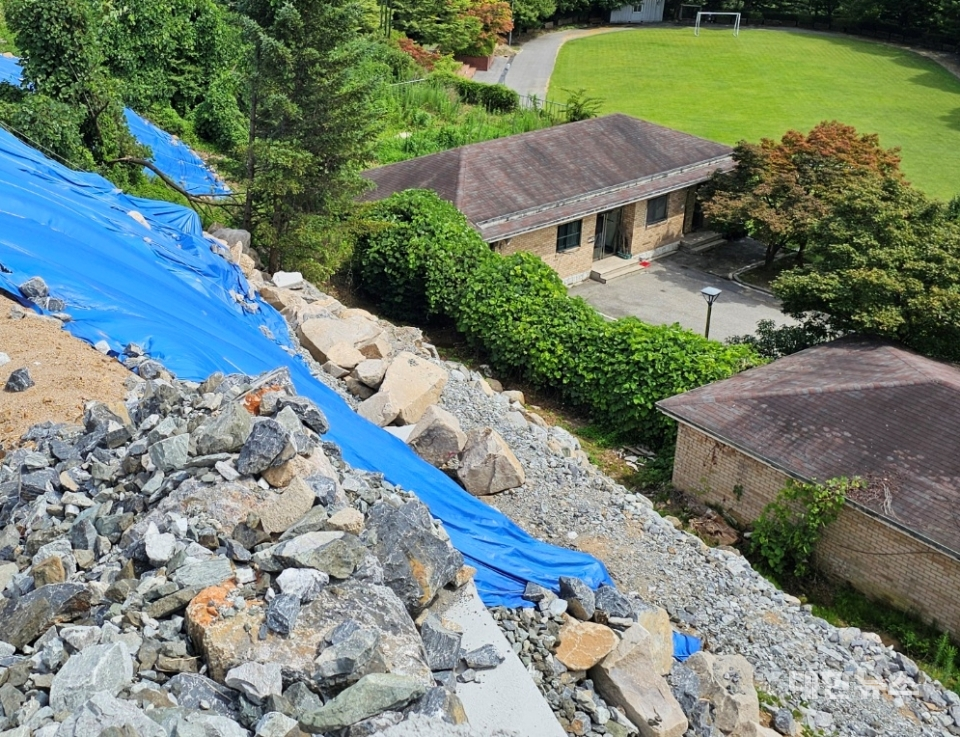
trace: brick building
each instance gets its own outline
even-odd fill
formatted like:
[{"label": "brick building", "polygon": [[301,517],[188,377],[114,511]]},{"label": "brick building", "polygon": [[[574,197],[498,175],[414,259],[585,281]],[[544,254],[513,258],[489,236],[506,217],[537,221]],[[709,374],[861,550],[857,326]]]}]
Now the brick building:
[{"label": "brick building", "polygon": [[406,189],[429,189],[456,205],[488,243],[503,255],[525,250],[538,255],[569,284],[588,278],[598,262],[612,260],[651,258],[673,249],[693,226],[696,187],[717,171],[734,167],[729,147],[621,114],[616,114],[469,145],[366,171],[363,175],[376,185],[364,198],[372,201]]},{"label": "brick building", "polygon": [[850,495],[838,520],[827,528],[815,554],[818,568],[848,582],[866,594],[915,613],[960,637],[960,370],[885,343],[846,338],[804,351],[722,381],[659,402],[659,409],[679,423],[673,484],[723,508],[744,525],[756,519],[789,478],[821,482],[831,478],[860,476],[869,483],[868,488]]}]

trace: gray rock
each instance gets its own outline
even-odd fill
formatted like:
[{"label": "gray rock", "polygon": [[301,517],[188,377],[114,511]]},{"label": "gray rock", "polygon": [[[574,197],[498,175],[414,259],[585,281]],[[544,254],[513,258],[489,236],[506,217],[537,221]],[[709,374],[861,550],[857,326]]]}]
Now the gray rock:
[{"label": "gray rock", "polygon": [[200,709],[203,704],[206,708],[228,717],[234,717],[237,709],[237,693],[202,675],[189,673],[177,673],[165,684],[165,688],[176,697],[178,702],[181,707],[192,709]]},{"label": "gray rock", "polygon": [[523,599],[537,604],[545,599],[553,598],[553,593],[547,589],[533,582],[527,582],[522,597]]},{"label": "gray rock", "polygon": [[266,613],[266,623],[269,629],[282,635],[288,635],[294,628],[300,611],[301,603],[299,595],[283,593],[276,596],[269,603]]},{"label": "gray rock", "polygon": [[574,616],[584,621],[588,621],[593,617],[595,609],[595,597],[593,592],[587,584],[579,578],[561,576],[559,580],[560,598],[567,601],[569,612]]},{"label": "gray rock", "polygon": [[248,662],[234,668],[227,672],[225,681],[226,685],[239,691],[255,704],[259,704],[268,696],[272,694],[280,695],[282,691],[282,678],[281,667],[279,663],[265,663]]},{"label": "gray rock", "polygon": [[453,670],[458,662],[462,635],[443,626],[439,618],[430,612],[423,622],[420,630],[427,658],[427,662],[432,671],[445,670]]},{"label": "gray rock", "polygon": [[316,569],[293,568],[287,568],[277,576],[276,582],[283,593],[296,596],[302,604],[315,600],[329,582],[329,576],[325,573]]},{"label": "gray rock", "polygon": [[183,469],[188,460],[189,444],[189,435],[183,434],[167,438],[151,445],[148,452],[151,460],[158,470],[166,473]]},{"label": "gray rock", "polygon": [[4,391],[15,393],[22,392],[29,388],[33,387],[35,383],[31,377],[27,368],[21,368],[13,371],[10,375],[4,387]]},{"label": "gray rock", "polygon": [[324,688],[337,687],[356,682],[362,677],[371,673],[382,673],[386,671],[386,665],[380,651],[380,637],[378,632],[372,629],[356,627],[346,637],[339,637],[328,647],[322,650],[316,660],[316,671],[314,677]]},{"label": "gray rock", "polygon": [[177,568],[172,577],[174,582],[180,586],[186,588],[206,587],[216,585],[234,576],[234,570],[230,561],[225,558],[214,558],[214,559],[189,563]]},{"label": "gray rock", "polygon": [[93,603],[93,595],[85,585],[77,583],[48,584],[13,601],[8,601],[0,615],[0,632],[4,632],[4,640],[18,648],[31,643],[52,625],[59,622],[69,621],[75,617],[88,611]]},{"label": "gray rock", "polygon": [[428,408],[414,427],[406,442],[422,459],[439,468],[445,467],[463,451],[467,438],[455,416],[438,406],[434,405]]},{"label": "gray rock", "polygon": [[297,721],[283,714],[276,712],[270,712],[263,715],[257,723],[255,727],[255,737],[297,737],[299,734],[299,726]]},{"label": "gray rock", "polygon": [[409,710],[409,714],[415,714],[434,719],[450,724],[464,724],[467,719],[463,705],[457,695],[442,687],[435,687],[428,690],[424,696],[413,706]]},{"label": "gray rock", "polygon": [[251,415],[240,402],[232,402],[223,408],[218,416],[203,424],[195,432],[196,446],[199,454],[206,455],[226,452],[231,453],[239,451],[247,440],[251,432],[253,424],[253,419]]},{"label": "gray rock", "polygon": [[781,707],[776,712],[773,717],[772,724],[773,728],[779,733],[783,735],[793,735],[796,727],[794,718],[792,713],[789,708]]},{"label": "gray rock", "polygon": [[72,711],[80,706],[95,694],[104,692],[114,696],[122,689],[131,683],[133,676],[133,668],[126,647],[118,641],[108,644],[91,646],[72,656],[54,677],[50,690],[50,705],[56,712],[65,711]]},{"label": "gray rock", "polygon": [[132,702],[121,700],[105,692],[96,694],[78,708],[61,724],[55,737],[90,737],[103,735],[109,728],[132,729],[136,737],[167,737],[167,731],[135,706]]},{"label": "gray rock", "polygon": [[265,570],[276,571],[286,567],[310,568],[322,571],[335,578],[346,579],[355,571],[365,554],[365,548],[356,536],[341,532],[318,531],[305,534],[256,554],[253,559]]},{"label": "gray rock", "polygon": [[365,676],[319,709],[303,716],[300,720],[300,725],[303,730],[311,734],[320,734],[345,728],[385,711],[399,709],[423,695],[426,689],[422,683],[411,677],[388,673],[378,673]]},{"label": "gray rock", "polygon": [[434,533],[432,519],[426,506],[418,500],[412,500],[397,509],[380,501],[370,509],[364,538],[370,542],[372,550],[382,563],[384,571],[384,582],[400,596],[413,616],[419,614],[433,599],[442,587],[453,581],[463,564],[463,556],[449,544]]},{"label": "gray rock", "polygon": [[268,418],[262,418],[255,422],[249,436],[241,448],[240,455],[236,463],[236,469],[242,475],[259,474],[268,468],[278,466],[292,459],[297,453],[289,432],[275,420]]},{"label": "gray rock", "polygon": [[594,619],[599,622],[602,618],[604,624],[610,617],[629,618],[634,617],[634,608],[629,599],[618,592],[616,588],[602,583],[594,593],[595,607]]},{"label": "gray rock", "polygon": [[281,408],[290,407],[304,425],[319,435],[325,434],[329,429],[329,424],[324,414],[312,400],[301,396],[282,396],[279,402]]},{"label": "gray rock", "polygon": [[486,644],[481,647],[464,654],[463,659],[467,666],[472,669],[477,670],[494,668],[504,661],[504,656],[497,652],[496,647],[491,644]]},{"label": "gray rock", "polygon": [[322,706],[322,702],[319,696],[309,689],[305,683],[299,681],[294,683],[283,693],[283,697],[291,704],[296,715],[302,715],[317,710]]},{"label": "gray rock", "polygon": [[169,533],[159,533],[155,525],[151,523],[144,538],[144,544],[145,552],[151,564],[156,567],[164,565],[173,557],[176,551],[177,540],[175,536]]},{"label": "gray rock", "polygon": [[46,299],[49,295],[49,288],[41,277],[37,276],[31,278],[19,285],[19,290],[22,296],[26,299],[36,303],[40,300]]}]

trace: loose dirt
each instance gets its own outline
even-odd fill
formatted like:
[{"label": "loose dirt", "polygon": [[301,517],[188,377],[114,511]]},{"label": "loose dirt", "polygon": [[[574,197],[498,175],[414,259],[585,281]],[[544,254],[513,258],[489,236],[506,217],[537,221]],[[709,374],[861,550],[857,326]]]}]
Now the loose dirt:
[{"label": "loose dirt", "polygon": [[84,406],[87,401],[97,400],[109,403],[122,401],[126,393],[125,382],[133,375],[114,359],[103,355],[62,329],[60,321],[23,310],[27,315],[15,320],[11,315],[14,302],[0,296],[0,351],[8,355],[11,361],[0,368],[0,389],[13,370],[26,367],[35,383],[33,387],[19,393],[0,391],[0,449],[8,449],[17,445],[21,436],[33,425],[49,420],[58,423],[80,423]]}]

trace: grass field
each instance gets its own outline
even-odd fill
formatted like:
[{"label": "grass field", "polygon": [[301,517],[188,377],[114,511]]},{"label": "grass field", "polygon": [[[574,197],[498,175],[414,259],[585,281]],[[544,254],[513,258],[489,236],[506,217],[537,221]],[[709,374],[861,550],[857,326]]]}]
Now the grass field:
[{"label": "grass field", "polygon": [[856,127],[860,132],[878,132],[883,147],[901,147],[902,167],[909,180],[930,195],[944,200],[960,193],[960,81],[938,64],[912,52],[885,45],[834,35],[748,28],[735,38],[729,29],[710,28],[695,37],[692,28],[648,28],[596,35],[567,42],[560,51],[547,98],[564,101],[568,90],[586,88],[589,94],[604,99],[603,112],[622,112],[731,145],[742,139],[754,142],[763,137],[779,138],[789,128],[806,131],[820,121],[835,119]]}]

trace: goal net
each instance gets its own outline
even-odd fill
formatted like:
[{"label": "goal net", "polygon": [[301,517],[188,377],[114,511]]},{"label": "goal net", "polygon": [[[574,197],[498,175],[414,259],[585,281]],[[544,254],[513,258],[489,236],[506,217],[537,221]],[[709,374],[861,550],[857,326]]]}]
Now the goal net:
[{"label": "goal net", "polygon": [[679,6],[679,12],[676,20],[681,23],[686,22],[690,22],[694,20],[695,16],[701,9],[703,5],[697,4],[690,4],[684,3]]},{"label": "goal net", "polygon": [[725,12],[699,11],[698,10],[695,23],[695,35],[698,36],[701,28],[702,18],[706,18],[708,22],[712,22],[716,16],[733,16],[733,36],[739,36],[740,20],[741,13],[737,12]]}]

